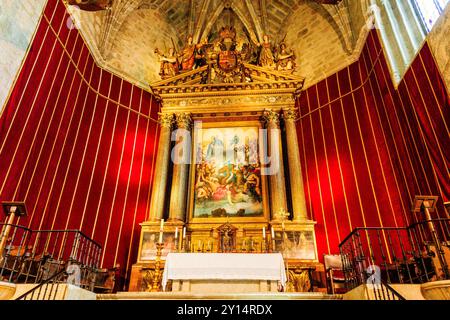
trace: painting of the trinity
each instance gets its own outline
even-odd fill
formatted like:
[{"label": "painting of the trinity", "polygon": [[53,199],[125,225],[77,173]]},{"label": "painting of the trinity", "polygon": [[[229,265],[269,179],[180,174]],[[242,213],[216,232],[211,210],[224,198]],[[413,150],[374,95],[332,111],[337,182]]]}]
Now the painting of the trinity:
[{"label": "painting of the trinity", "polygon": [[233,128],[202,128],[198,130],[195,140],[196,150],[196,169],[194,191],[194,217],[200,218],[217,217],[254,217],[263,215],[262,186],[258,139],[259,127],[235,127]]}]

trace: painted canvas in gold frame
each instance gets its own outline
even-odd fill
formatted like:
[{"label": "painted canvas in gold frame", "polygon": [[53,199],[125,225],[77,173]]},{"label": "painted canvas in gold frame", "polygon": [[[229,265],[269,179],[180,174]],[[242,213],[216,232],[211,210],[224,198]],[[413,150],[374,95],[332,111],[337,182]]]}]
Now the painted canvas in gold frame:
[{"label": "painted canvas in gold frame", "polygon": [[308,261],[317,261],[316,245],[314,231],[312,230],[294,230],[290,231],[285,231],[284,233],[281,231],[275,231],[275,251],[282,252],[284,258],[295,260]]},{"label": "painted canvas in gold frame", "polygon": [[[153,261],[156,259],[157,252],[156,245],[159,235],[159,231],[142,230],[141,235],[139,253],[138,262],[143,263]],[[175,240],[175,233],[169,232],[165,232],[163,235],[163,240],[164,246],[161,253],[161,259],[165,260],[166,256],[170,253],[176,251],[177,244]]]},{"label": "painted canvas in gold frame", "polygon": [[[192,163],[190,177],[189,197],[190,201],[189,212],[189,221],[195,223],[218,223],[226,221],[233,222],[259,222],[268,221],[267,183],[266,177],[260,174],[260,162],[262,141],[258,131],[262,128],[260,121],[242,121],[240,122],[202,122],[200,129],[197,123],[192,143]],[[211,187],[210,178],[214,181],[216,188]],[[205,175],[209,178],[204,179]],[[218,154],[222,155],[217,158]]]}]

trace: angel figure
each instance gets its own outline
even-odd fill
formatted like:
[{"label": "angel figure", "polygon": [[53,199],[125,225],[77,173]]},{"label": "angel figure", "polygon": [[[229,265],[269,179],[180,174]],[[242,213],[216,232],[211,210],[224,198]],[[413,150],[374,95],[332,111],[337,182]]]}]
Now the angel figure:
[{"label": "angel figure", "polygon": [[155,52],[159,57],[161,63],[160,72],[159,74],[163,80],[174,76],[178,74],[179,72],[179,67],[176,53],[174,48],[170,48],[167,56],[161,53],[159,49],[155,49]]},{"label": "angel figure", "polygon": [[258,43],[257,46],[262,48],[259,56],[258,63],[259,66],[271,68],[273,69],[275,66],[275,61],[272,49],[272,45],[270,42],[269,36],[268,35],[264,35],[262,43]]},{"label": "angel figure", "polygon": [[181,51],[181,52],[178,56],[181,61],[181,71],[189,71],[194,69],[197,67],[203,66],[205,61],[205,54],[202,49],[207,43],[207,39],[195,45],[192,34],[187,38],[187,42],[185,46]]},{"label": "angel figure", "polygon": [[287,71],[294,72],[296,67],[295,59],[295,55],[293,51],[292,50],[288,51],[286,44],[282,42],[279,47],[279,51],[277,56],[276,67],[275,69],[278,71]]}]

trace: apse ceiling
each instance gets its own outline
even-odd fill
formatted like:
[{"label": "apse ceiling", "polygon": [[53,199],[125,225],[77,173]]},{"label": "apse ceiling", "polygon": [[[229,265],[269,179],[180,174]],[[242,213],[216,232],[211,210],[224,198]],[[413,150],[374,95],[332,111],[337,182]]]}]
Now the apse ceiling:
[{"label": "apse ceiling", "polygon": [[237,31],[238,41],[254,44],[262,42],[264,35],[268,35],[274,46],[284,40],[289,48],[295,52],[298,67],[296,73],[305,77],[308,85],[312,84],[335,72],[356,60],[366,34],[366,1],[337,0],[97,0],[69,0],[79,6],[68,5],[69,10],[96,60],[101,66],[124,77],[128,80],[142,86],[160,80],[159,73],[160,61],[155,49],[166,51],[171,47],[182,49],[188,35],[192,35],[195,43],[213,40],[223,26],[234,26]]}]

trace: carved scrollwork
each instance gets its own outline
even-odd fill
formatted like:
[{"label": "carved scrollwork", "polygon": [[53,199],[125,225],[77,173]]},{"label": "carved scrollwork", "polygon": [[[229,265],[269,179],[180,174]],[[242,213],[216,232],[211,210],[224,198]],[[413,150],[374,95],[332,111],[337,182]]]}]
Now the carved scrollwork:
[{"label": "carved scrollwork", "polygon": [[173,114],[163,113],[161,113],[160,112],[158,121],[161,126],[161,127],[166,128],[171,128],[172,124],[173,124],[174,118]]},{"label": "carved scrollwork", "polygon": [[290,270],[287,272],[288,280],[285,291],[288,292],[307,292],[311,291],[312,286],[310,277],[309,270],[301,269],[297,269],[293,270]]},{"label": "carved scrollwork", "polygon": [[282,116],[285,121],[295,121],[297,119],[298,115],[298,114],[297,110],[290,108],[286,108],[288,109],[283,109],[283,113]]},{"label": "carved scrollwork", "polygon": [[188,113],[179,113],[177,114],[176,115],[176,123],[178,128],[180,128],[188,130],[191,128],[192,124],[192,119],[190,114]]},{"label": "carved scrollwork", "polygon": [[279,126],[279,121],[280,117],[279,113],[276,112],[270,109],[266,109],[264,112],[263,117],[263,119],[268,125],[273,126]]}]

